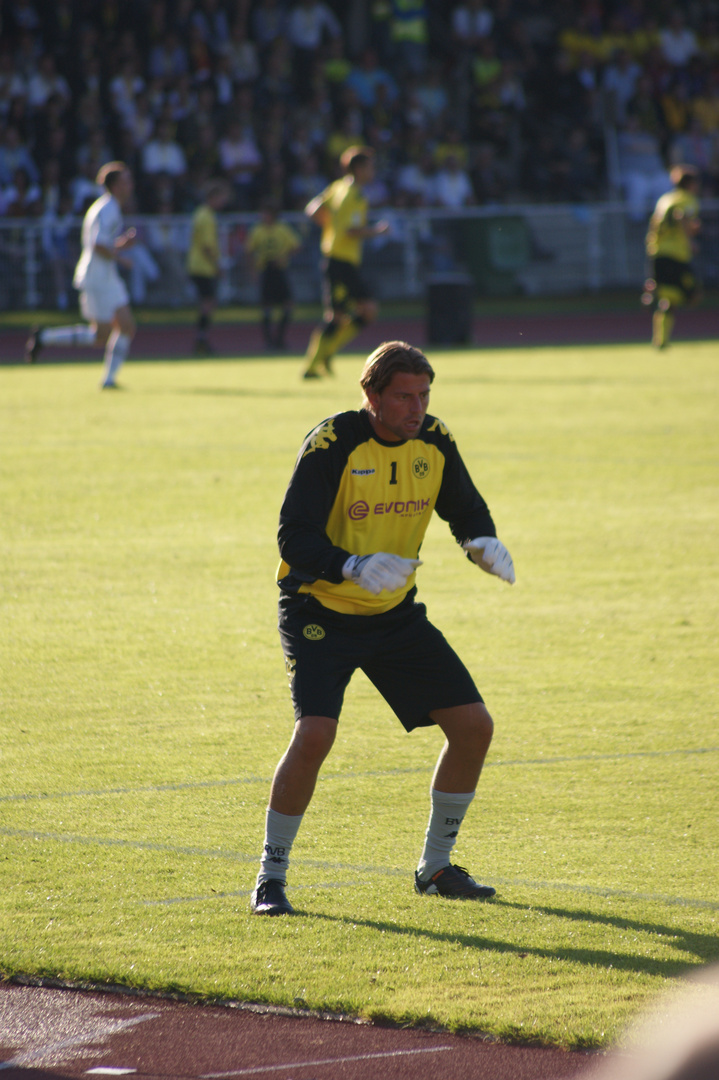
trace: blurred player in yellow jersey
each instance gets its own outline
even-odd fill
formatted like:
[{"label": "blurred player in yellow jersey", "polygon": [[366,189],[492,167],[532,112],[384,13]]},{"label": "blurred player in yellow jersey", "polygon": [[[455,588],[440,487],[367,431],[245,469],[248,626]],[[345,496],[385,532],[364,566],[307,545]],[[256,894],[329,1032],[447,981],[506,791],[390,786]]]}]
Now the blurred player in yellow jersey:
[{"label": "blurred player in yellow jersey", "polygon": [[650,220],[646,241],[646,251],[651,263],[651,276],[646,280],[642,303],[654,306],[652,343],[657,348],[662,349],[669,345],[677,307],[696,304],[701,298],[702,288],[691,262],[696,247],[694,239],[701,227],[698,196],[700,183],[698,172],[692,165],[677,165],[670,171],[673,189],[660,197]]},{"label": "blurred player in yellow jersey", "polygon": [[[274,203],[270,200],[263,203],[260,222],[252,228],[248,236],[246,246],[260,275],[260,299],[262,310],[262,327],[265,344],[268,349],[284,349],[286,344],[286,333],[290,321],[293,305],[292,293],[287,271],[287,267],[292,254],[300,248],[301,240],[296,231],[277,218],[277,209]],[[281,312],[277,324],[273,326],[273,310],[278,306]]]},{"label": "blurred player in yellow jersey", "polygon": [[220,271],[220,253],[217,214],[229,201],[230,191],[225,180],[212,180],[206,187],[204,200],[192,215],[190,247],[187,258],[187,270],[195,286],[198,296],[198,312],[194,350],[196,355],[211,355],[214,351],[209,341],[208,336],[212,315],[216,306],[217,283]]},{"label": "blurred player in yellow jersey", "polygon": [[363,240],[379,235],[388,229],[388,223],[383,221],[367,225],[368,202],[362,188],[374,177],[374,155],[371,148],[353,145],[343,153],[340,160],[344,173],[342,178],[332,183],[306,206],[305,214],[322,228],[320,247],[323,258],[323,288],[324,324],[313,332],[307,349],[307,365],[303,378],[316,378],[331,371],[331,357],[358,333],[362,327],[377,318],[377,305],[360,273]]}]

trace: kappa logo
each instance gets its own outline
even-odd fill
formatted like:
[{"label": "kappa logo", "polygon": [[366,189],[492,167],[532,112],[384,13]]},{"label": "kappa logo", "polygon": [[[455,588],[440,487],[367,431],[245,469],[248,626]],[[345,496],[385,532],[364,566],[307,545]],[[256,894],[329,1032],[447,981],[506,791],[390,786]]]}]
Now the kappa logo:
[{"label": "kappa logo", "polygon": [[320,450],[327,449],[330,442],[336,441],[337,437],[334,431],[334,420],[330,419],[318,427],[311,435],[308,441],[308,447],[302,456],[303,458],[316,450]]},{"label": "kappa logo", "polygon": [[325,630],[317,624],[307,624],[303,629],[303,635],[307,639],[313,641],[319,641],[325,637]]},{"label": "kappa logo", "polygon": [[430,473],[430,466],[428,461],[421,457],[417,457],[412,464],[412,470],[414,475],[419,479],[424,479]]},{"label": "kappa logo", "polygon": [[376,471],[375,468],[369,468],[363,469],[353,468],[350,473],[354,476],[367,476],[374,475]]},{"label": "kappa logo", "polygon": [[455,442],[454,437],[444,423],[436,417],[427,430],[431,432],[436,430],[440,431],[442,435],[447,436],[451,442]]},{"label": "kappa logo", "polygon": [[285,657],[286,675],[287,673],[288,680],[291,686],[295,673],[296,663],[296,659],[289,657]]}]

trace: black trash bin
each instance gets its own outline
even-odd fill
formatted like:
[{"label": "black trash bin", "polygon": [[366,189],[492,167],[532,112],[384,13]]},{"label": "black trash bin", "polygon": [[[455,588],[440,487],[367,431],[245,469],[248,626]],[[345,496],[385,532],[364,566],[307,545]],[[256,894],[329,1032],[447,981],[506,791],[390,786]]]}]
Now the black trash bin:
[{"label": "black trash bin", "polygon": [[475,282],[470,275],[457,272],[446,272],[433,275],[427,279],[426,294],[426,332],[428,344],[469,344],[472,339],[472,323]]}]

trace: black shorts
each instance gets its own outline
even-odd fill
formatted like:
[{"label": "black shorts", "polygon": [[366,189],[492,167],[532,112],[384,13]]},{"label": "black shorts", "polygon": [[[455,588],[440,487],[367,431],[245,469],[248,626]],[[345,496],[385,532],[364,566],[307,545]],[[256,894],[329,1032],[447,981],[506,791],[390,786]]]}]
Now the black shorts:
[{"label": "black shorts", "polygon": [[371,299],[371,294],[357,266],[342,260],[328,258],[323,266],[322,295],[324,307],[343,312],[350,310],[356,302]]},{"label": "black shorts", "polygon": [[653,275],[658,288],[664,285],[677,288],[683,293],[685,302],[690,303],[700,290],[701,285],[690,263],[682,262],[666,256],[657,256],[653,261]]},{"label": "black shorts", "polygon": [[288,275],[284,269],[270,262],[262,271],[260,277],[260,298],[262,307],[287,304],[292,297]]},{"label": "black shorts", "polygon": [[199,298],[203,300],[212,300],[215,298],[217,289],[217,278],[213,276],[201,275],[197,274],[192,276],[192,280],[196,288]]},{"label": "black shorts", "polygon": [[427,618],[425,605],[415,602],[413,589],[401,604],[387,612],[373,616],[347,615],[326,608],[311,596],[282,596],[279,605],[279,628],[296,720],[304,716],[326,716],[339,719],[346,688],[354,671],[359,668],[371,681],[408,731],[416,727],[432,725],[430,711],[478,702],[483,700],[468,670],[440,632]]}]

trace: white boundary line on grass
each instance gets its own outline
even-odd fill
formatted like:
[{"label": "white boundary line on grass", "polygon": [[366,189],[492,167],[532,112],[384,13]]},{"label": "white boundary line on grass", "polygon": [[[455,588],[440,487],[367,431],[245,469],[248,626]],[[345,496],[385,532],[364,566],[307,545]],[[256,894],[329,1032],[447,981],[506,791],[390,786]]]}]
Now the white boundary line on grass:
[{"label": "white boundary line on grass", "polygon": [[[257,856],[217,849],[204,849],[141,841],[67,835],[18,829],[0,828],[0,834],[11,838],[124,848],[140,851],[154,851],[208,858],[220,858],[240,862],[256,863]],[[719,902],[680,897],[675,897],[654,893],[638,893],[627,890],[553,882],[506,878],[492,878],[497,884],[511,887],[574,892],[586,895],[646,902],[654,902],[670,906],[719,911]],[[388,877],[408,877],[407,872],[400,869],[381,866],[347,864],[313,860],[293,859],[293,865],[315,869],[345,871],[362,874],[372,873]],[[250,890],[240,890],[236,892],[210,894],[198,897],[180,897],[138,902],[150,906],[197,902],[249,895]],[[357,882],[336,882],[304,888],[332,888],[357,887]]]},{"label": "white boundary line on grass", "polygon": [[[257,783],[270,785],[271,777],[237,777],[226,779],[89,790],[70,791],[50,793],[44,792],[0,795],[0,802],[48,801],[55,799],[150,793],[158,793],[200,789],[216,788]],[[653,758],[680,755],[699,755],[719,752],[719,747],[679,748],[668,750],[641,751],[612,754],[590,754],[559,756],[550,758],[514,759],[486,762],[483,768],[502,767],[513,767],[562,764],[577,762],[599,762],[613,760],[619,761],[640,758]],[[332,773],[320,775],[319,780],[323,782],[342,780],[356,780],[365,777],[388,777],[411,774],[430,773],[433,766],[424,766],[381,770],[370,770],[362,772]]]}]

